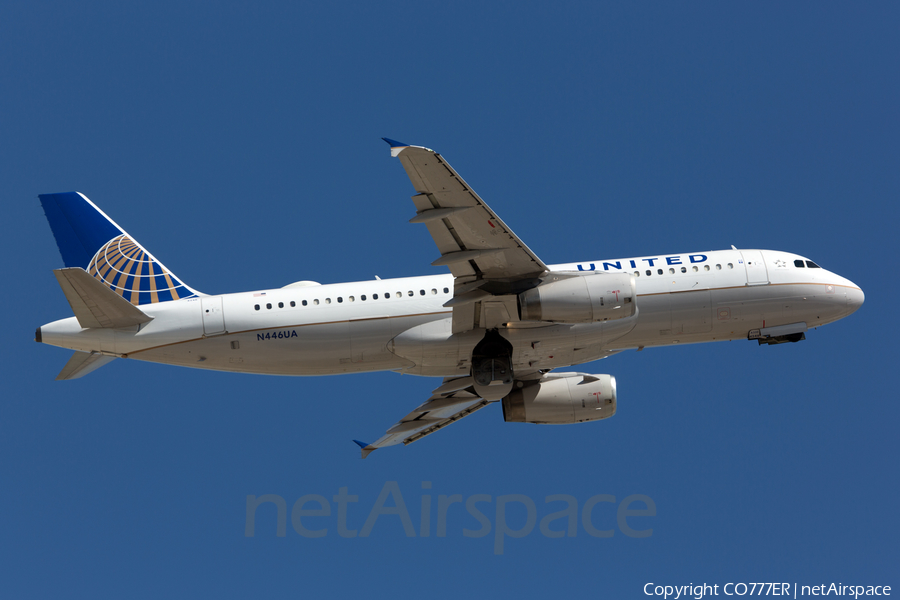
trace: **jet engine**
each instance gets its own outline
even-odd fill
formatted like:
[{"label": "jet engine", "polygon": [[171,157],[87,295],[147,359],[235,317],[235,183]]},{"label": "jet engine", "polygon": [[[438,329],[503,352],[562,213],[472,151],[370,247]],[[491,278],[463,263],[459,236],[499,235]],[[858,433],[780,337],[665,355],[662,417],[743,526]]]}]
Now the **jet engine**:
[{"label": "jet engine", "polygon": [[502,403],[504,421],[509,422],[524,422],[542,424],[569,424],[603,419],[613,416],[616,411],[616,379],[609,375],[595,375],[580,373],[555,373],[546,375],[541,379],[533,383],[526,382],[524,387],[516,389],[503,398]]},{"label": "jet engine", "polygon": [[632,274],[618,273],[604,273],[579,275],[559,273],[551,273],[542,278],[542,282],[536,287],[519,294],[518,299],[520,318],[525,321],[543,321],[567,323],[588,323],[626,318],[635,314],[635,282]]}]

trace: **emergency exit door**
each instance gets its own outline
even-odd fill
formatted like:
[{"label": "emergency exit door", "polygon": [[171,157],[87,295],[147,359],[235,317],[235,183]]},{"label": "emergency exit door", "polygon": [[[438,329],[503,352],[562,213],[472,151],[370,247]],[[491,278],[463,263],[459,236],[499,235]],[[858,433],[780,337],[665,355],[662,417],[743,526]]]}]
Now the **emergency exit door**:
[{"label": "emergency exit door", "polygon": [[215,335],[225,333],[224,316],[222,306],[222,300],[221,296],[213,296],[211,297],[201,297],[201,304],[204,334],[206,336]]}]

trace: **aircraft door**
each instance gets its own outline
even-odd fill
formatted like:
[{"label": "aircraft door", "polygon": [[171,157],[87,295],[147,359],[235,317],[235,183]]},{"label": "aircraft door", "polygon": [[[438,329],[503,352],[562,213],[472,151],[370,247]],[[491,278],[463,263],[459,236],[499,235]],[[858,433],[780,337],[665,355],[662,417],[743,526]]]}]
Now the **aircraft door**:
[{"label": "aircraft door", "polygon": [[741,254],[745,265],[748,285],[764,285],[769,283],[767,268],[763,259],[762,252],[758,250],[741,250]]},{"label": "aircraft door", "polygon": [[222,305],[222,296],[213,296],[211,297],[201,297],[201,305],[204,333],[205,336],[211,336],[225,333],[224,315]]}]

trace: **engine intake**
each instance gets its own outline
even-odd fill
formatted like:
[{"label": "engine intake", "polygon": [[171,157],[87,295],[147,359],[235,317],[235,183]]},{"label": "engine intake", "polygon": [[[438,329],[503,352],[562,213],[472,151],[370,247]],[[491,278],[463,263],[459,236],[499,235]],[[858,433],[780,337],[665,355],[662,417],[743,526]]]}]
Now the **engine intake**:
[{"label": "engine intake", "polygon": [[539,286],[518,294],[518,300],[520,319],[527,321],[543,321],[569,323],[587,323],[625,318],[635,315],[635,281],[633,275],[622,273],[609,274],[605,273],[580,275],[549,273]]},{"label": "engine intake", "polygon": [[502,400],[503,415],[506,422],[523,422],[541,424],[569,424],[603,419],[613,416],[616,411],[616,385],[615,378],[609,375],[595,375],[580,373],[559,373],[547,375],[538,382],[513,391]]}]

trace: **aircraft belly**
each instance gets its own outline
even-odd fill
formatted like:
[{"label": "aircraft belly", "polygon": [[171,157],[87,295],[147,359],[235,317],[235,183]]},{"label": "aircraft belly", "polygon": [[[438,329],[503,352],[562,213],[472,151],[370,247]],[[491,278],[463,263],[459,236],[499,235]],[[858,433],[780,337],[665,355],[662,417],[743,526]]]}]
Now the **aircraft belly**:
[{"label": "aircraft belly", "polygon": [[[391,337],[384,329],[354,328],[349,322],[272,329],[223,335],[163,346],[133,353],[129,356],[136,359],[204,369],[279,375],[321,375],[403,368],[412,364],[384,350]],[[357,331],[356,345],[351,344],[351,331]],[[353,360],[355,348],[357,360]]]},{"label": "aircraft belly", "polygon": [[483,331],[474,330],[453,334],[451,324],[451,317],[441,316],[426,322],[409,320],[405,323],[407,327],[393,338],[388,346],[389,352],[410,362],[410,367],[402,369],[406,373],[433,376],[450,376],[468,373],[468,363],[473,349],[483,335]]},{"label": "aircraft belly", "polygon": [[617,348],[623,348],[666,344],[671,343],[672,322],[670,305],[668,294],[641,295],[637,299],[637,307],[639,312],[637,316],[637,322],[633,329],[612,344]]},{"label": "aircraft belly", "polygon": [[399,319],[393,319],[386,316],[352,320],[349,323],[350,345],[350,354],[351,362],[355,365],[367,364],[370,369],[392,369],[410,364],[391,352],[388,347],[393,337],[405,328],[405,324]]},{"label": "aircraft belly", "polygon": [[709,290],[696,290],[668,294],[669,298],[671,323],[672,327],[671,335],[696,334],[704,334],[712,331],[712,309],[711,294]]},{"label": "aircraft belly", "polygon": [[[716,333],[745,337],[749,330],[798,322],[807,322],[809,326],[814,326],[818,313],[830,314],[828,303],[822,301],[824,286],[799,285],[774,285],[716,290],[714,296],[715,313],[714,315]],[[839,302],[835,302],[833,310],[837,311]]]},{"label": "aircraft belly", "polygon": [[510,340],[514,347],[513,362],[515,371],[530,368],[550,369],[599,359],[605,356],[611,345],[634,329],[639,320],[640,311],[629,318],[586,324],[560,324],[537,327],[512,328],[503,332],[504,337]]},{"label": "aircraft belly", "polygon": [[[658,294],[639,297],[640,320],[634,330],[612,345],[618,349],[725,340],[746,339],[749,331],[753,329],[804,322],[811,327],[827,323],[846,315],[848,301],[839,289],[827,285],[794,284],[785,285],[736,286],[711,290],[709,301],[711,312],[709,329],[694,315],[683,318],[680,332],[673,317],[683,311],[689,313],[697,308],[686,304],[674,312],[670,297],[681,294]],[[699,308],[705,311],[701,302]]]},{"label": "aircraft belly", "polygon": [[548,325],[542,327],[512,328],[503,332],[504,337],[508,339],[513,346],[513,371],[521,371],[527,369],[549,369],[573,364],[575,360],[576,340],[576,333],[578,326],[570,324]]}]

